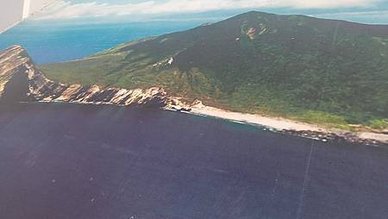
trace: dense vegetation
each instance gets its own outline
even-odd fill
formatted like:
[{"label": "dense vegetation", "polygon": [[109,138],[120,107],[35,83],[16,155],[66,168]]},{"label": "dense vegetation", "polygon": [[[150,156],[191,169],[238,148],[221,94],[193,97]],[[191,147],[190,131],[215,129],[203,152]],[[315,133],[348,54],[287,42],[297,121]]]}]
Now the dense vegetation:
[{"label": "dense vegetation", "polygon": [[245,112],[251,112],[286,116],[312,122],[325,123],[345,127],[350,123],[360,123],[383,129],[388,127],[388,26],[368,25],[340,21],[319,19],[305,16],[285,16],[255,12],[249,12],[215,24],[201,26],[191,30],[128,43],[82,60],[41,66],[49,78],[65,82],[89,84],[97,84],[130,88],[162,86],[174,94],[190,98],[199,98],[210,104]]}]

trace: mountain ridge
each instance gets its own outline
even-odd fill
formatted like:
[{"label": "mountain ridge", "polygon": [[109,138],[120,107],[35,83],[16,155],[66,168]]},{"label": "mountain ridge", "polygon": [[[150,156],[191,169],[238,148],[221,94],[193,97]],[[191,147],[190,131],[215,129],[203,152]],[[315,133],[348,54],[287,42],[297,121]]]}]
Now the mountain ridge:
[{"label": "mountain ridge", "polygon": [[259,12],[249,12],[220,22],[179,32],[127,43],[82,60],[71,62],[40,66],[49,78],[59,81],[122,87],[129,89],[156,86],[164,88],[173,95],[192,99],[200,99],[209,105],[242,112],[280,115],[312,122],[333,123],[341,126],[353,123],[369,124],[373,123],[384,124],[388,116],[388,84],[388,26],[359,24],[350,22],[291,15],[278,15]]}]

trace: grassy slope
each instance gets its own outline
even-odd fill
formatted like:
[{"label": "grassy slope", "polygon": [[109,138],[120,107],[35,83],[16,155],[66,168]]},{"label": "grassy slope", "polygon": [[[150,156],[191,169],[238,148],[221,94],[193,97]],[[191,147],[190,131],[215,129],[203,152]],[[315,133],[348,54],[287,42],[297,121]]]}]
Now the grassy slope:
[{"label": "grassy slope", "polygon": [[[349,123],[369,124],[377,128],[386,128],[388,115],[388,26],[371,26],[340,21],[325,20],[301,16],[281,16],[255,12],[251,12],[215,24],[122,45],[112,49],[80,61],[47,65],[41,67],[48,77],[60,81],[87,84],[97,84],[130,88],[157,86],[164,87],[174,94],[192,98],[199,98],[210,104],[239,111],[285,116],[309,122],[330,124],[346,128]],[[174,61],[170,66],[167,61],[174,56]],[[162,63],[157,66],[152,66],[156,63]]]}]

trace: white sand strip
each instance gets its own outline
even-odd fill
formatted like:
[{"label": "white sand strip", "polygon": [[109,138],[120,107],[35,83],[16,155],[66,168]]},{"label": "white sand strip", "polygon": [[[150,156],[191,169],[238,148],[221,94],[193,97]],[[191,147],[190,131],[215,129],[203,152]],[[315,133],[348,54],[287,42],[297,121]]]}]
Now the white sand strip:
[{"label": "white sand strip", "polygon": [[[203,116],[207,116],[225,119],[236,122],[263,126],[269,128],[280,130],[310,131],[313,131],[325,133],[334,133],[340,135],[342,135],[347,132],[341,130],[329,129],[312,124],[300,122],[278,117],[271,117],[253,114],[234,112],[212,107],[201,105],[197,106],[192,106],[190,113]],[[388,135],[384,134],[368,132],[360,132],[358,133],[353,133],[361,139],[377,140],[378,141],[388,143]]]}]

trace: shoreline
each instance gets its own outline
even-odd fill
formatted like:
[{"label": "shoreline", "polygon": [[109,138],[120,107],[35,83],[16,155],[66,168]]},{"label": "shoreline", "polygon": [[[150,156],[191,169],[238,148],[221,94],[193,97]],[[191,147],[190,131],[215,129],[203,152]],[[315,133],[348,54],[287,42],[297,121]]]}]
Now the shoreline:
[{"label": "shoreline", "polygon": [[[318,125],[301,122],[279,117],[272,117],[255,114],[235,112],[213,107],[197,104],[189,107],[190,111],[181,111],[186,113],[200,116],[211,117],[228,120],[229,121],[244,124],[257,126],[261,126],[268,129],[287,134],[296,135],[301,137],[305,137],[326,142],[332,140],[342,140],[355,143],[360,143],[370,145],[388,144],[388,135],[386,134],[369,132],[352,132],[343,130],[326,128]],[[176,111],[178,110],[170,109]]]},{"label": "shoreline", "polygon": [[[231,111],[209,106],[205,106],[201,102],[191,105],[184,105],[184,107],[181,105],[169,105],[159,108],[167,111],[183,113],[193,115],[221,119],[236,123],[254,126],[258,126],[268,130],[282,134],[297,136],[316,140],[324,142],[335,141],[343,141],[351,143],[357,143],[366,145],[379,146],[381,145],[388,146],[388,134],[369,132],[354,132],[337,129],[330,129],[315,124],[311,124],[279,117],[273,117],[256,114],[244,113]],[[87,105],[101,106],[105,105],[107,106],[128,107],[128,106],[112,103],[96,103],[84,102],[42,101],[37,101],[34,103],[49,104],[55,103],[64,104]],[[20,102],[18,103],[33,103],[35,102]]]},{"label": "shoreline", "polygon": [[[312,139],[324,142],[333,141],[344,141],[346,142],[377,146],[382,145],[388,146],[388,134],[369,132],[353,132],[344,130],[327,128],[314,124],[307,123],[279,117],[273,117],[256,114],[236,112],[214,107],[204,105],[200,102],[196,104],[188,105],[184,105],[179,101],[179,105],[168,105],[160,108],[163,110],[188,114],[205,117],[223,119],[232,122],[242,124],[262,127],[270,131]],[[62,101],[37,101],[34,103],[42,103],[49,104],[54,103],[83,105],[106,106],[129,107],[129,106],[109,102],[99,103],[95,103],[75,101],[66,102]],[[33,103],[35,102],[21,102],[19,103]]]}]

